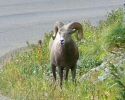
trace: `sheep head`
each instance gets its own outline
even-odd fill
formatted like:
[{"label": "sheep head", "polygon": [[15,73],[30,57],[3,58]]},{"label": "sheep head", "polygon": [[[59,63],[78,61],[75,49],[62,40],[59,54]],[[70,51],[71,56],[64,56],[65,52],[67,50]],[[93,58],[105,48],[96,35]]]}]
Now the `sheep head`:
[{"label": "sheep head", "polygon": [[67,41],[71,39],[71,35],[77,31],[78,31],[77,36],[77,40],[81,40],[83,36],[83,29],[81,24],[77,22],[73,22],[66,25],[65,26],[62,22],[58,22],[55,24],[54,31],[53,40],[56,39],[57,36],[59,40],[60,38],[60,43],[63,44]]}]

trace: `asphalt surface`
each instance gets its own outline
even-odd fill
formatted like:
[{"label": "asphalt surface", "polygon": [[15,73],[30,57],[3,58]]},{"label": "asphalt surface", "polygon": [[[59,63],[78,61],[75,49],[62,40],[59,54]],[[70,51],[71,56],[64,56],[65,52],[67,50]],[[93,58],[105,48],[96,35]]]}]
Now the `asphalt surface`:
[{"label": "asphalt surface", "polygon": [[[66,23],[73,21],[76,21],[81,23],[85,20],[89,20],[92,24],[93,25],[97,25],[98,21],[101,19],[105,19],[107,14],[107,12],[111,12],[111,10],[118,9],[119,7],[123,7],[124,0],[67,0],[18,0],[1,0],[0,3],[0,63],[9,53],[10,52],[15,50],[15,49],[27,46],[26,41],[28,41],[31,43],[37,43],[38,40],[44,38],[44,33],[46,32],[47,33],[53,30],[53,29],[55,22],[60,21]],[[3,98],[2,98],[1,94],[0,96],[0,100],[7,100]]]},{"label": "asphalt surface", "polygon": [[123,0],[68,0],[70,1],[64,0],[16,0],[1,0],[0,3],[0,57],[4,55],[8,52],[17,48],[23,47],[27,45],[26,42],[27,40],[31,43],[37,43],[38,40],[44,38],[44,33],[52,31],[54,26],[55,22],[60,21],[67,23],[71,21],[75,21],[82,22],[85,20],[90,20],[90,21],[93,25],[97,24],[98,21],[106,16],[107,12],[109,12],[113,9],[116,9],[120,7],[123,7]]}]

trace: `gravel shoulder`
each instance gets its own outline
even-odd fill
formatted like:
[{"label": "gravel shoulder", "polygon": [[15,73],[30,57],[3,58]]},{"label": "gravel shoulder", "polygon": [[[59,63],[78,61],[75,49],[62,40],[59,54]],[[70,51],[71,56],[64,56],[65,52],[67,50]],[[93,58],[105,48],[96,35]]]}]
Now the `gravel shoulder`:
[{"label": "gravel shoulder", "polygon": [[9,99],[9,98],[2,95],[0,91],[0,100],[11,100],[13,99]]}]

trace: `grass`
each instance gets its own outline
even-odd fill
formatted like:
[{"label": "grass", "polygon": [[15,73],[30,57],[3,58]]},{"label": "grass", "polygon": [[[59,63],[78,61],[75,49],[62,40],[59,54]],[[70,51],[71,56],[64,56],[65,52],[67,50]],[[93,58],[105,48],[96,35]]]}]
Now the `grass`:
[{"label": "grass", "polygon": [[[45,38],[42,44],[38,44],[34,45],[27,42],[28,46],[28,50],[26,51],[21,51],[13,56],[12,55],[11,60],[7,61],[2,72],[0,72],[0,89],[4,95],[16,100],[117,100],[121,100],[117,98],[123,98],[121,94],[119,94],[122,89],[118,86],[114,85],[119,81],[123,84],[125,84],[124,78],[125,76],[123,76],[116,81],[115,78],[111,78],[110,75],[103,81],[99,81],[99,82],[95,84],[94,82],[99,78],[97,77],[101,75],[105,72],[103,71],[91,72],[89,71],[93,68],[94,68],[102,64],[105,60],[105,59],[112,60],[108,58],[110,53],[116,49],[122,48],[124,52],[125,46],[125,26],[123,22],[123,19],[124,15],[122,9],[118,9],[117,11],[113,11],[107,15],[107,19],[106,20],[102,20],[100,21],[98,26],[97,27],[93,27],[89,22],[86,22],[82,23],[84,31],[84,37],[85,38],[80,41],[76,41],[79,48],[80,53],[80,57],[79,59],[81,64],[79,65],[78,65],[76,78],[76,82],[74,83],[71,82],[71,75],[69,75],[69,81],[67,82],[63,81],[63,90],[61,91],[59,87],[58,80],[55,87],[55,85],[51,85],[52,79],[52,75],[50,67],[49,58],[49,52],[48,47],[50,38],[53,33],[52,31],[50,34],[45,34]],[[88,72],[90,72],[91,75],[91,77],[84,80],[84,82],[78,82],[79,78],[84,74]],[[124,63],[121,65],[123,70],[125,69],[125,65]],[[117,73],[114,70],[116,69],[112,69],[112,73],[113,72]],[[73,36],[74,38],[75,40],[75,36]],[[116,56],[118,56],[117,54],[116,52]]]}]

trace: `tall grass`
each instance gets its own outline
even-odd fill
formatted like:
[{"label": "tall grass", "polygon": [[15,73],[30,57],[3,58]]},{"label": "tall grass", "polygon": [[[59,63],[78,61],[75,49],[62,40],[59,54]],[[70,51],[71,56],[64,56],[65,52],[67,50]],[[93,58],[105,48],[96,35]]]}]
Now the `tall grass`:
[{"label": "tall grass", "polygon": [[125,48],[124,46],[125,42],[124,43],[125,35],[125,26],[123,22],[123,13],[122,9],[118,9],[117,11],[113,11],[107,15],[107,19],[105,20],[100,21],[98,26],[97,27],[93,27],[89,22],[86,22],[82,23],[84,31],[84,37],[85,38],[80,41],[76,41],[79,48],[80,53],[80,57],[79,59],[81,64],[78,65],[77,72],[76,81],[74,84],[72,83],[70,77],[68,82],[63,81],[63,90],[61,91],[58,85],[58,80],[55,87],[55,85],[51,85],[52,79],[51,69],[50,66],[48,44],[49,46],[49,40],[53,32],[50,32],[50,34],[45,34],[45,38],[42,44],[38,44],[34,45],[27,42],[28,46],[28,50],[26,51],[21,51],[10,58],[12,59],[6,63],[3,70],[0,74],[0,89],[4,95],[8,96],[16,100],[115,100],[116,98],[115,96],[119,97],[118,90],[121,90],[117,87],[115,86],[111,86],[116,82],[109,77],[105,80],[96,84],[94,83],[95,79],[98,79],[98,75],[102,74],[104,72],[97,72],[91,73],[92,78],[88,78],[83,82],[78,82],[79,78],[84,74],[90,70],[91,68],[99,66],[104,60],[108,55],[115,48]]}]

